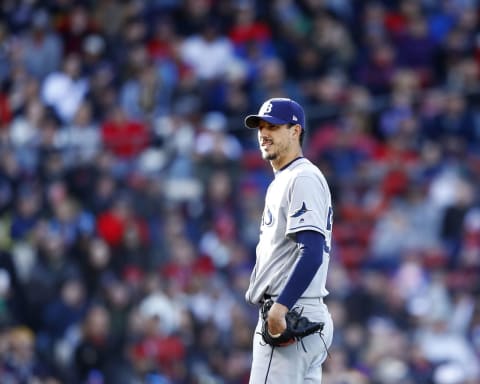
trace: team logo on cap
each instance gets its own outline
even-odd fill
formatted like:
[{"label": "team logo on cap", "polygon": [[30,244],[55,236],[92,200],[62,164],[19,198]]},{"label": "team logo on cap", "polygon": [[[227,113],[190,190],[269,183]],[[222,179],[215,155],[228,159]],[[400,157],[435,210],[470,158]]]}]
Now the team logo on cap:
[{"label": "team logo on cap", "polygon": [[266,101],[262,106],[259,112],[259,115],[265,115],[271,112],[272,108],[272,106],[271,102]]}]

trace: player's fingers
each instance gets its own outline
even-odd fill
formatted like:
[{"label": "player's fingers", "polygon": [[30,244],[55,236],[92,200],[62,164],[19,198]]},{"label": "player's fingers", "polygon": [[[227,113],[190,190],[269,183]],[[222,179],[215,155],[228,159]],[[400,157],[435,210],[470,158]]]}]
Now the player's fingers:
[{"label": "player's fingers", "polygon": [[267,330],[270,336],[274,338],[280,337],[282,333],[279,333],[273,334],[269,331],[271,330]]}]

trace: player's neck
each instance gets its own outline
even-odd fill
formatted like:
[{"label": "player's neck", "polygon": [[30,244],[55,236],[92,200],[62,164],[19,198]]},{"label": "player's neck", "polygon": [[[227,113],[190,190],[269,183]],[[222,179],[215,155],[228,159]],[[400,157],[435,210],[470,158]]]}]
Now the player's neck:
[{"label": "player's neck", "polygon": [[291,153],[286,156],[276,158],[276,159],[270,161],[270,163],[272,167],[274,172],[277,172],[283,169],[287,166],[292,162],[298,158],[303,157],[302,149],[298,149],[300,150]]}]

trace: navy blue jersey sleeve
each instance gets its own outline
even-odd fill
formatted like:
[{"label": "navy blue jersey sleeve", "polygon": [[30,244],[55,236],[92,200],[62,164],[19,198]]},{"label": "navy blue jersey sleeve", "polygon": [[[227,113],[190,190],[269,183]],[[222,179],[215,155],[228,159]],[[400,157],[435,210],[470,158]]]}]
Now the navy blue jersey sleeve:
[{"label": "navy blue jersey sleeve", "polygon": [[301,231],[296,234],[296,240],[301,248],[300,258],[287,283],[278,298],[277,301],[290,309],[301,296],[310,284],[321,265],[323,260],[323,252],[325,239],[323,235],[319,232],[309,230],[305,231]]}]

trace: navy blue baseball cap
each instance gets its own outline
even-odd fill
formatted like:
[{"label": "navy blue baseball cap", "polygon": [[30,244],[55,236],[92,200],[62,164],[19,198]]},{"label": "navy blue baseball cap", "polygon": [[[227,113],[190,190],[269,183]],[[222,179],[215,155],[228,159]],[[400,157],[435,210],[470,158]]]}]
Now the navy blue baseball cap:
[{"label": "navy blue baseball cap", "polygon": [[247,128],[258,128],[260,120],[264,120],[272,124],[278,125],[285,124],[299,124],[305,130],[305,116],[303,108],[294,100],[287,98],[271,98],[263,103],[257,115],[250,115],[246,117],[244,123]]}]

